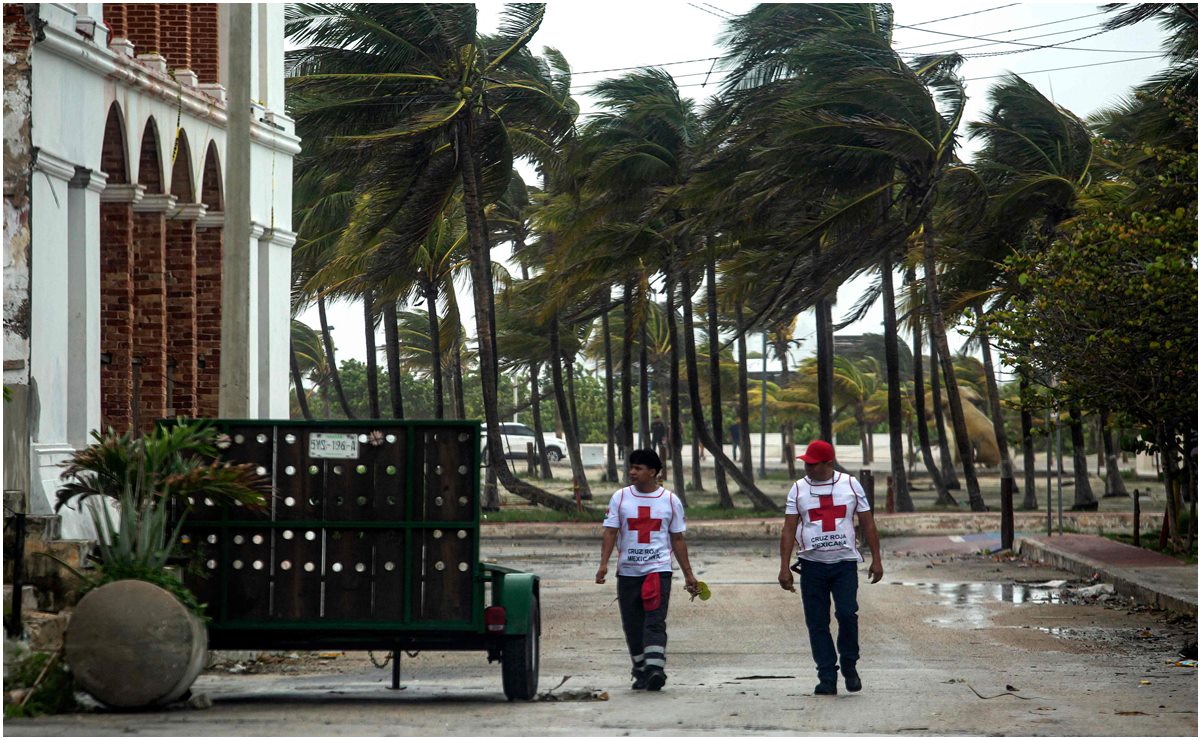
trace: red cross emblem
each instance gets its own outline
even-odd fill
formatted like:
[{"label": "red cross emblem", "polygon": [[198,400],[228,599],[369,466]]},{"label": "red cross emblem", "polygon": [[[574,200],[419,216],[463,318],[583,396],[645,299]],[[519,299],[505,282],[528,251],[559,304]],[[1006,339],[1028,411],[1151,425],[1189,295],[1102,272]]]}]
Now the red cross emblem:
[{"label": "red cross emblem", "polygon": [[833,506],[833,495],[828,496],[817,496],[819,503],[818,507],[807,509],[811,521],[821,521],[823,533],[836,530],[836,520],[846,516],[847,505]]},{"label": "red cross emblem", "polygon": [[643,544],[648,544],[651,540],[651,533],[659,530],[662,520],[650,516],[651,508],[648,506],[638,506],[638,518],[627,519],[627,526],[629,530],[638,532],[638,543]]}]

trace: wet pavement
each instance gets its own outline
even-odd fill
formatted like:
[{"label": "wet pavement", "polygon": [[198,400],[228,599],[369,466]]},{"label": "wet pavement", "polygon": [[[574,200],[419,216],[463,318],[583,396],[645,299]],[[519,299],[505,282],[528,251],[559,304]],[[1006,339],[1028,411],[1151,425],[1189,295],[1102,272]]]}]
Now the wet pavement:
[{"label": "wet pavement", "polygon": [[714,594],[708,602],[688,601],[677,582],[669,618],[668,685],[657,695],[629,690],[629,668],[612,586],[593,583],[600,542],[487,541],[484,556],[543,575],[542,692],[552,691],[547,701],[505,703],[498,668],[476,653],[424,653],[402,659],[402,691],[389,691],[390,670],[373,667],[366,653],[285,656],[204,674],[193,690],[212,699],[213,708],[201,711],[180,706],[135,714],[95,713],[6,722],[9,735],[751,735],[829,735],[833,734],[1197,736],[1197,672],[1177,663],[1177,651],[1197,634],[1195,621],[1149,610],[1074,574],[1005,555],[981,554],[980,539],[954,541],[944,536],[887,539],[884,543],[885,581],[874,585],[861,578],[859,587],[863,693],[813,696],[815,679],[798,598],[777,586],[778,553],[774,542],[690,542],[693,568]]}]

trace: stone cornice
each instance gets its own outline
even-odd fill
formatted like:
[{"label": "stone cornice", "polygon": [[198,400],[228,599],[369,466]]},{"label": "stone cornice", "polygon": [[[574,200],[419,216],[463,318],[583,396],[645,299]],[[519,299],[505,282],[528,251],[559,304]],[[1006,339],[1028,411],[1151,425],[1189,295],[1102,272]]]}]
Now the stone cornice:
[{"label": "stone cornice", "polygon": [[251,220],[249,234],[251,239],[256,240],[262,239],[263,235],[269,231],[268,227],[260,223]]},{"label": "stone cornice", "polygon": [[[45,39],[38,43],[38,48],[127,86],[137,92],[157,98],[183,110],[186,114],[211,123],[224,131],[228,124],[226,103],[206,91],[209,87],[203,84],[193,87],[181,84],[165,74],[160,74],[141,63],[109,48],[101,48],[72,32],[68,34],[53,24],[44,29]],[[271,122],[251,120],[250,129],[252,141],[278,152],[294,156],[300,152],[300,139],[295,134],[276,126],[279,122],[291,124],[291,120],[280,112],[263,116]]]},{"label": "stone cornice", "polygon": [[35,157],[33,168],[64,181],[70,181],[76,176],[76,165],[42,148],[35,148]]},{"label": "stone cornice", "polygon": [[145,196],[145,187],[139,184],[117,183],[107,183],[101,194],[101,203],[110,203],[136,204]]},{"label": "stone cornice", "polygon": [[158,213],[169,214],[175,209],[176,203],[176,197],[168,194],[155,193],[157,194],[144,194],[140,201],[134,203],[133,208],[134,212],[141,213]]},{"label": "stone cornice", "polygon": [[297,243],[297,234],[292,231],[276,228],[266,230],[260,238],[260,241],[268,241],[274,245],[290,249]]},{"label": "stone cornice", "polygon": [[224,224],[224,211],[205,211],[197,220],[197,229],[223,228]]},{"label": "stone cornice", "polygon": [[85,188],[93,192],[102,193],[106,190],[107,173],[82,167],[75,167],[75,175],[70,182],[70,187]]},{"label": "stone cornice", "polygon": [[208,207],[201,203],[185,203],[178,206],[167,215],[171,220],[187,221],[199,221],[205,214]]}]

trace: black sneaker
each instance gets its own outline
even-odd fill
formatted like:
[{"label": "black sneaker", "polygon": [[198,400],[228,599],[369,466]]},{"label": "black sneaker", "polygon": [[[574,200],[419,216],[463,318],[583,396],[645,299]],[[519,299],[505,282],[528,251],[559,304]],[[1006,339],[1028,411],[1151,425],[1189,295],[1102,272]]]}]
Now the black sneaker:
[{"label": "black sneaker", "polygon": [[648,677],[644,671],[639,670],[632,673],[634,679],[631,688],[633,690],[646,690],[648,687]]},{"label": "black sneaker", "polygon": [[844,668],[843,672],[845,687],[850,692],[859,692],[862,688],[862,683],[859,675],[854,668]]},{"label": "black sneaker", "polygon": [[837,686],[835,680],[826,681],[822,680],[814,689],[814,695],[837,695]]},{"label": "black sneaker", "polygon": [[663,669],[656,667],[647,668],[646,675],[646,689],[649,691],[658,691],[666,684],[666,675]]}]

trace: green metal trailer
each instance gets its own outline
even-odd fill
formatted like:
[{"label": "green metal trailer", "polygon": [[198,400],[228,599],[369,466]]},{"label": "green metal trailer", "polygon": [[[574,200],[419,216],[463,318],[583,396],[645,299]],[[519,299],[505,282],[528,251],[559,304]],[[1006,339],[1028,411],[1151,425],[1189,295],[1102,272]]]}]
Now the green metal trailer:
[{"label": "green metal trailer", "polygon": [[358,420],[348,421],[217,420],[221,460],[254,464],[273,484],[266,511],[193,499],[180,538],[189,562],[183,579],[207,608],[210,649],[340,649],[393,651],[395,681],[399,650],[480,650],[501,663],[503,692],[511,700],[532,700],[538,685],[540,619],[538,575],[480,562],[480,427],[477,421]]}]

